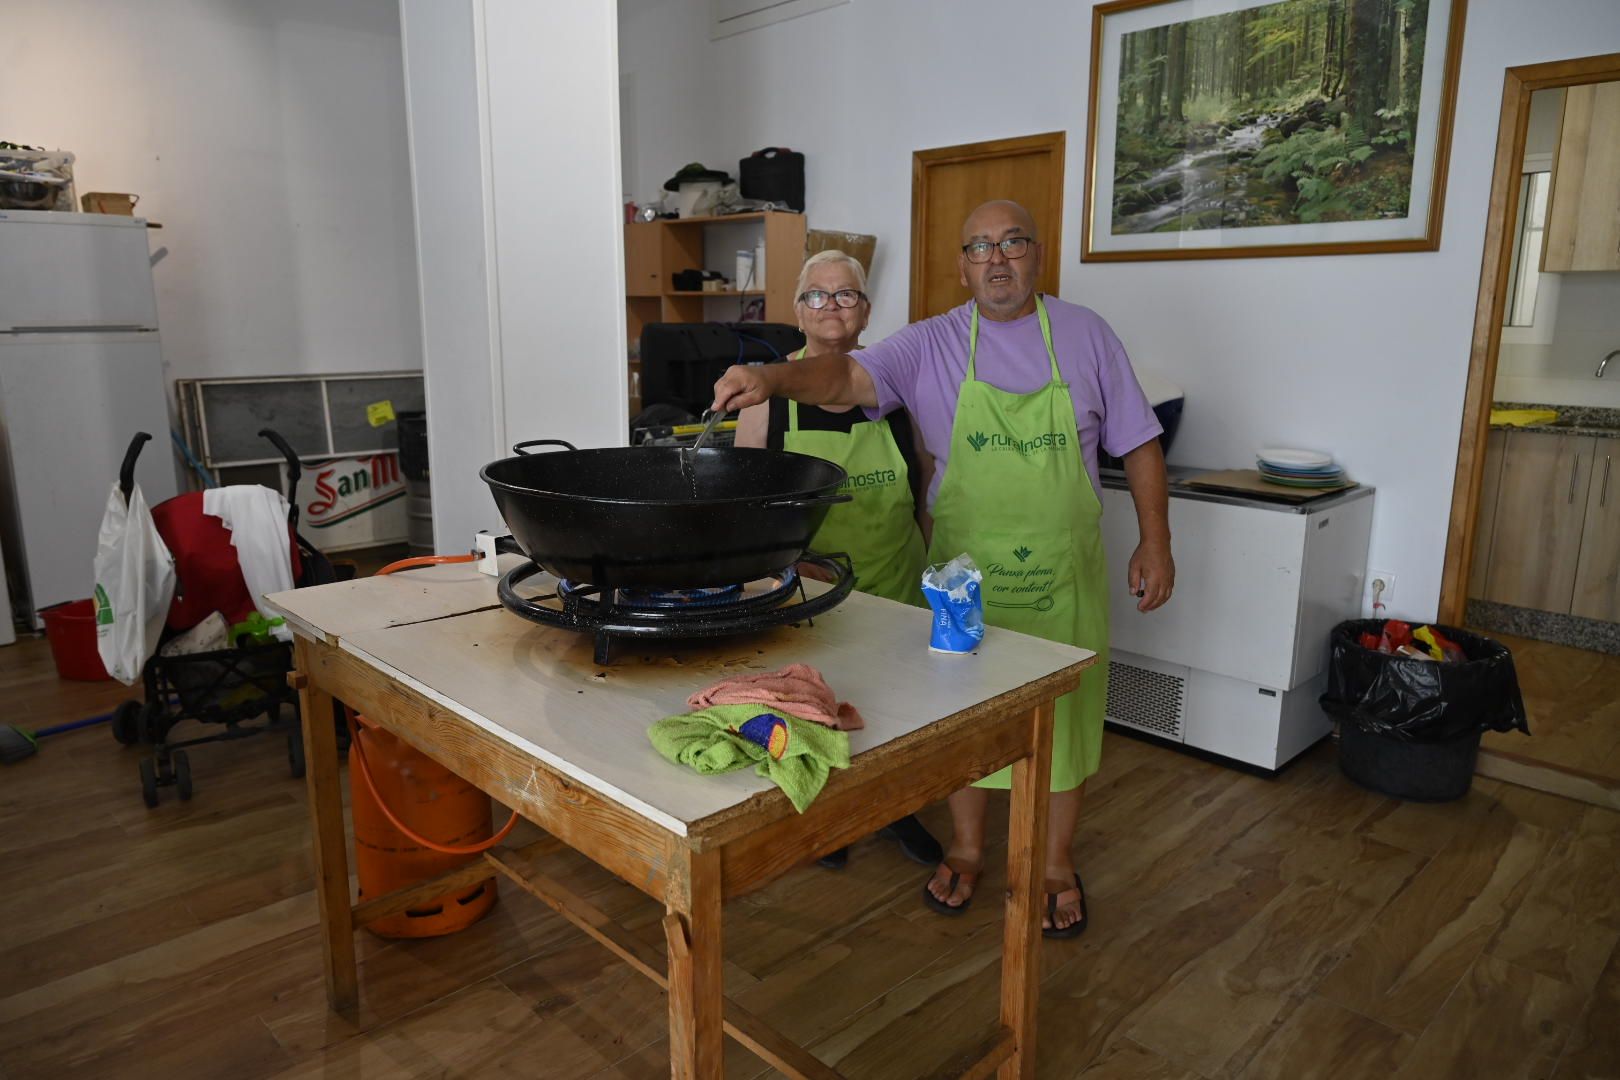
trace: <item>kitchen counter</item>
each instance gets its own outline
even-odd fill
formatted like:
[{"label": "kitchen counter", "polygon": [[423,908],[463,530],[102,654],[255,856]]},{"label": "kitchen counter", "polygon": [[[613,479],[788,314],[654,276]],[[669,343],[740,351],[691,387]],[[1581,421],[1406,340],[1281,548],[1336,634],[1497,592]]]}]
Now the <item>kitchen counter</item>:
[{"label": "kitchen counter", "polygon": [[1492,403],[1492,409],[1514,410],[1525,409],[1557,411],[1559,417],[1550,423],[1525,425],[1491,424],[1492,430],[1511,430],[1569,435],[1607,437],[1620,436],[1620,408],[1505,402]]},{"label": "kitchen counter", "polygon": [[[1372,496],[1375,489],[1364,484],[1299,503],[1291,503],[1237,492],[1219,491],[1188,486],[1188,481],[1216,470],[1179,466],[1168,466],[1169,493],[1172,498],[1254,508],[1295,515],[1315,513]],[[1102,468],[1099,477],[1105,490],[1128,491],[1128,484],[1123,470]],[[1292,489],[1279,488],[1279,492]]]}]

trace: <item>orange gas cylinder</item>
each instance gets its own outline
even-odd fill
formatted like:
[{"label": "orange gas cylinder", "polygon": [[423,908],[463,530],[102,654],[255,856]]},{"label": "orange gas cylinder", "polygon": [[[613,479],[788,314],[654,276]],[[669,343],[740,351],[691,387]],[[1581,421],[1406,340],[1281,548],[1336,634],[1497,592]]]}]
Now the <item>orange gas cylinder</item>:
[{"label": "orange gas cylinder", "polygon": [[[482,857],[477,854],[447,854],[421,845],[394,826],[378,800],[382,800],[396,819],[419,837],[447,847],[464,847],[488,840],[493,833],[489,796],[388,732],[357,718],[350,737],[349,768],[359,894],[362,901],[435,877]],[[471,925],[491,909],[496,899],[496,882],[493,878],[440,896],[406,912],[373,922],[367,928],[382,937],[410,938],[446,935]]]}]

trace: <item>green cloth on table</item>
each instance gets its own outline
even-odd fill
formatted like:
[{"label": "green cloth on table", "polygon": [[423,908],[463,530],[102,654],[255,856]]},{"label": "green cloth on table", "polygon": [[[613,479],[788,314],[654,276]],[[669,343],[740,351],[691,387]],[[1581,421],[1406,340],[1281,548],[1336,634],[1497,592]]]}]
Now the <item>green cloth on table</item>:
[{"label": "green cloth on table", "polygon": [[[655,749],[671,763],[685,765],[702,775],[726,773],[754,764],[756,773],[770,779],[785,792],[797,811],[802,813],[822,790],[832,768],[847,768],[850,763],[849,737],[846,733],[756,704],[719,705],[657,721],[649,728],[648,736]],[[764,715],[775,719],[758,720]]]}]

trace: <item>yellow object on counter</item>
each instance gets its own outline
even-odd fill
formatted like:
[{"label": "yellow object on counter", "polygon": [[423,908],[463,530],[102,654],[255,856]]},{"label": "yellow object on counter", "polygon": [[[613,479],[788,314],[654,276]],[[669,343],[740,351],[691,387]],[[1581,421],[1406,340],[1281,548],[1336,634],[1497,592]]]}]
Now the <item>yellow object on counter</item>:
[{"label": "yellow object on counter", "polygon": [[[704,425],[700,423],[676,425],[671,428],[671,433],[676,436],[693,435],[702,432]],[[716,426],[716,430],[734,432],[738,426],[738,421],[724,421]]]},{"label": "yellow object on counter", "polygon": [[1520,427],[1545,425],[1553,422],[1560,416],[1555,410],[1533,409],[1493,409],[1490,414],[1490,424]]}]

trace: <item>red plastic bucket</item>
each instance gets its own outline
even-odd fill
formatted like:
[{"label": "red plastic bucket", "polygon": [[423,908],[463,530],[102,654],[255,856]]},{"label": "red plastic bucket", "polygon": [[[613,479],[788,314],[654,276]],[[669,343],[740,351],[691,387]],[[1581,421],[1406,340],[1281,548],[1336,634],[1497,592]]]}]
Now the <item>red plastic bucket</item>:
[{"label": "red plastic bucket", "polygon": [[56,668],[60,678],[83,681],[103,681],[109,678],[98,652],[94,600],[86,599],[56,605],[40,611]]}]

